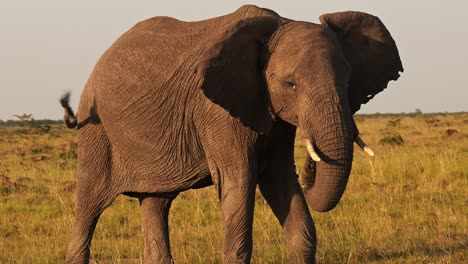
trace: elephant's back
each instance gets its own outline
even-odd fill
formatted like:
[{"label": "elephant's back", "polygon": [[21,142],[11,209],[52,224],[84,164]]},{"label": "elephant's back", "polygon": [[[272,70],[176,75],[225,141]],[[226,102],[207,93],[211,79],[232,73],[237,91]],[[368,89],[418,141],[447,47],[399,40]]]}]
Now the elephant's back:
[{"label": "elephant's back", "polygon": [[[180,112],[178,100],[187,96],[189,85],[193,85],[194,80],[189,79],[196,76],[193,72],[197,66],[197,56],[200,56],[204,45],[206,45],[206,39],[210,37],[210,32],[216,29],[205,30],[211,22],[207,21],[195,22],[185,22],[169,17],[156,17],[138,23],[114,42],[110,48],[106,50],[97,63],[87,84],[88,88],[100,105],[99,110],[104,119],[118,119],[121,125],[130,127],[140,123],[152,124],[156,123],[159,128],[161,120],[152,120],[153,118],[149,113],[162,109],[173,112]],[[130,108],[132,117],[124,116]]]},{"label": "elephant's back", "polygon": [[102,119],[107,119],[108,123],[118,123],[124,128],[132,128],[146,125],[146,129],[163,127],[167,121],[150,114],[163,110],[165,115],[173,115],[172,120],[186,119],[184,114],[191,110],[191,102],[197,96],[202,95],[197,86],[197,78],[202,78],[196,74],[197,64],[205,49],[212,44],[214,35],[221,31],[225,31],[226,26],[243,18],[261,15],[274,15],[267,11],[254,6],[243,6],[235,12],[227,15],[197,22],[186,22],[168,17],[154,17],[138,23],[119,38],[113,44],[101,57],[95,67],[86,88],[97,103]]},{"label": "elephant's back", "polygon": [[265,16],[270,16],[279,17],[279,15],[273,11],[252,5],[244,5],[232,13],[225,15],[203,20],[190,22],[182,21],[172,17],[162,16],[153,17],[139,22],[130,29],[130,31],[150,31],[155,33],[168,34],[188,34],[210,32],[219,28],[223,28],[231,22],[250,17]]},{"label": "elephant's back", "polygon": [[[154,17],[138,23],[124,34],[101,56],[94,69],[86,88],[92,101],[89,105],[96,104],[96,108],[104,124],[117,126],[131,134],[138,139],[143,138],[159,138],[158,133],[165,134],[164,129],[169,126],[186,127],[191,124],[185,124],[199,101],[207,100],[199,88],[201,77],[195,73],[199,59],[206,48],[215,42],[213,35],[224,31],[228,24],[235,23],[242,18],[268,14],[269,12],[254,6],[245,6],[232,13],[224,16],[196,22],[185,22],[169,17]],[[145,135],[152,131],[153,135]]]},{"label": "elephant's back", "polygon": [[226,15],[205,20],[192,22],[186,22],[170,17],[154,17],[137,23],[113,43],[111,47],[103,54],[97,63],[93,74],[98,79],[114,82],[109,85],[114,87],[125,83],[130,84],[151,82],[152,87],[160,87],[176,74],[192,66],[196,67],[197,61],[207,47],[213,45],[216,41],[216,36],[225,31],[229,25],[247,17],[264,16],[278,16],[270,11],[259,8],[255,6],[247,5],[240,8],[233,13]]}]

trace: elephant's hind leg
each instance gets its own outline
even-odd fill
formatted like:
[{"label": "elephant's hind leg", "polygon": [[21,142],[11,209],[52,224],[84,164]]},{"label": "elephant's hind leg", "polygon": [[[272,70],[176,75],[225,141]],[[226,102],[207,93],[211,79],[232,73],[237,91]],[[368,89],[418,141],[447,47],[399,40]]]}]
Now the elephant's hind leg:
[{"label": "elephant's hind leg", "polygon": [[114,200],[118,194],[112,187],[111,182],[111,165],[110,144],[101,125],[90,124],[81,128],[78,135],[79,139],[79,153],[77,171],[77,177],[75,218],[76,218],[73,232],[73,236],[68,248],[66,259],[66,263],[89,263],[91,240],[100,215]]},{"label": "elephant's hind leg", "polygon": [[82,197],[77,199],[77,207],[80,207],[76,211],[76,219],[72,239],[67,250],[66,263],[89,263],[90,251],[91,242],[96,225],[101,214],[112,202],[115,198],[102,198],[91,195],[88,199],[83,198],[84,195],[77,195]]},{"label": "elephant's hind leg", "polygon": [[143,222],[145,244],[144,253],[144,263],[161,263],[168,264],[173,262],[170,249],[169,234],[168,217],[171,204],[176,195],[170,197],[150,196],[141,197],[139,198]]}]

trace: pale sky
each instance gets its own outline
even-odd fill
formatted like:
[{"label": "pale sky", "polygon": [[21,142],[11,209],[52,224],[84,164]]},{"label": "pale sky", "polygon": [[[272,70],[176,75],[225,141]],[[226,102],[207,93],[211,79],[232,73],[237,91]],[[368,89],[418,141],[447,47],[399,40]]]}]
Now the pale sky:
[{"label": "pale sky", "polygon": [[302,20],[318,23],[319,14],[349,10],[363,11],[380,17],[391,33],[398,46],[405,71],[397,82],[391,82],[388,88],[363,107],[358,113],[389,113],[412,112],[417,108],[425,112],[445,112],[468,111],[468,90],[466,86],[468,75],[468,5],[466,1],[456,0],[435,1],[431,0],[391,1],[359,0],[349,1],[320,0],[296,1],[225,1],[205,0],[189,1],[171,0],[167,1],[89,0],[71,1],[67,0],[15,1],[0,0],[0,119],[14,119],[13,114],[32,113],[34,118],[60,119],[64,115],[58,99],[66,91],[72,91],[72,107],[76,110],[81,91],[94,65],[102,53],[124,32],[140,20],[155,16],[170,16],[187,21],[200,20],[233,12],[242,5],[248,3],[274,10],[282,16],[296,20]]}]

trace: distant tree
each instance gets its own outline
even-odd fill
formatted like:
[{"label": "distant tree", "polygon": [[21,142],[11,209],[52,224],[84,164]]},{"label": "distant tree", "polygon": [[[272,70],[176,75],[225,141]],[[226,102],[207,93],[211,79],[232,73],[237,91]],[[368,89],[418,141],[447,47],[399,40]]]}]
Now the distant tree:
[{"label": "distant tree", "polygon": [[30,132],[31,130],[31,128],[32,114],[25,114],[25,113],[22,115],[13,115],[18,118],[22,123],[23,128],[27,130],[24,132]]},{"label": "distant tree", "polygon": [[22,115],[13,115],[19,119],[24,123],[28,123],[30,122],[32,118],[32,114],[25,114],[25,113]]}]

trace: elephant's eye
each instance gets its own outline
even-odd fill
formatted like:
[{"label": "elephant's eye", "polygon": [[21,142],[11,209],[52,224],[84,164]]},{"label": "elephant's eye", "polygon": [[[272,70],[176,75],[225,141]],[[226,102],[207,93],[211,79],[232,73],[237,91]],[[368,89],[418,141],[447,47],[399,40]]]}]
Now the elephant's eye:
[{"label": "elephant's eye", "polygon": [[296,89],[296,84],[293,82],[287,81],[286,84],[287,87],[291,89]]}]

